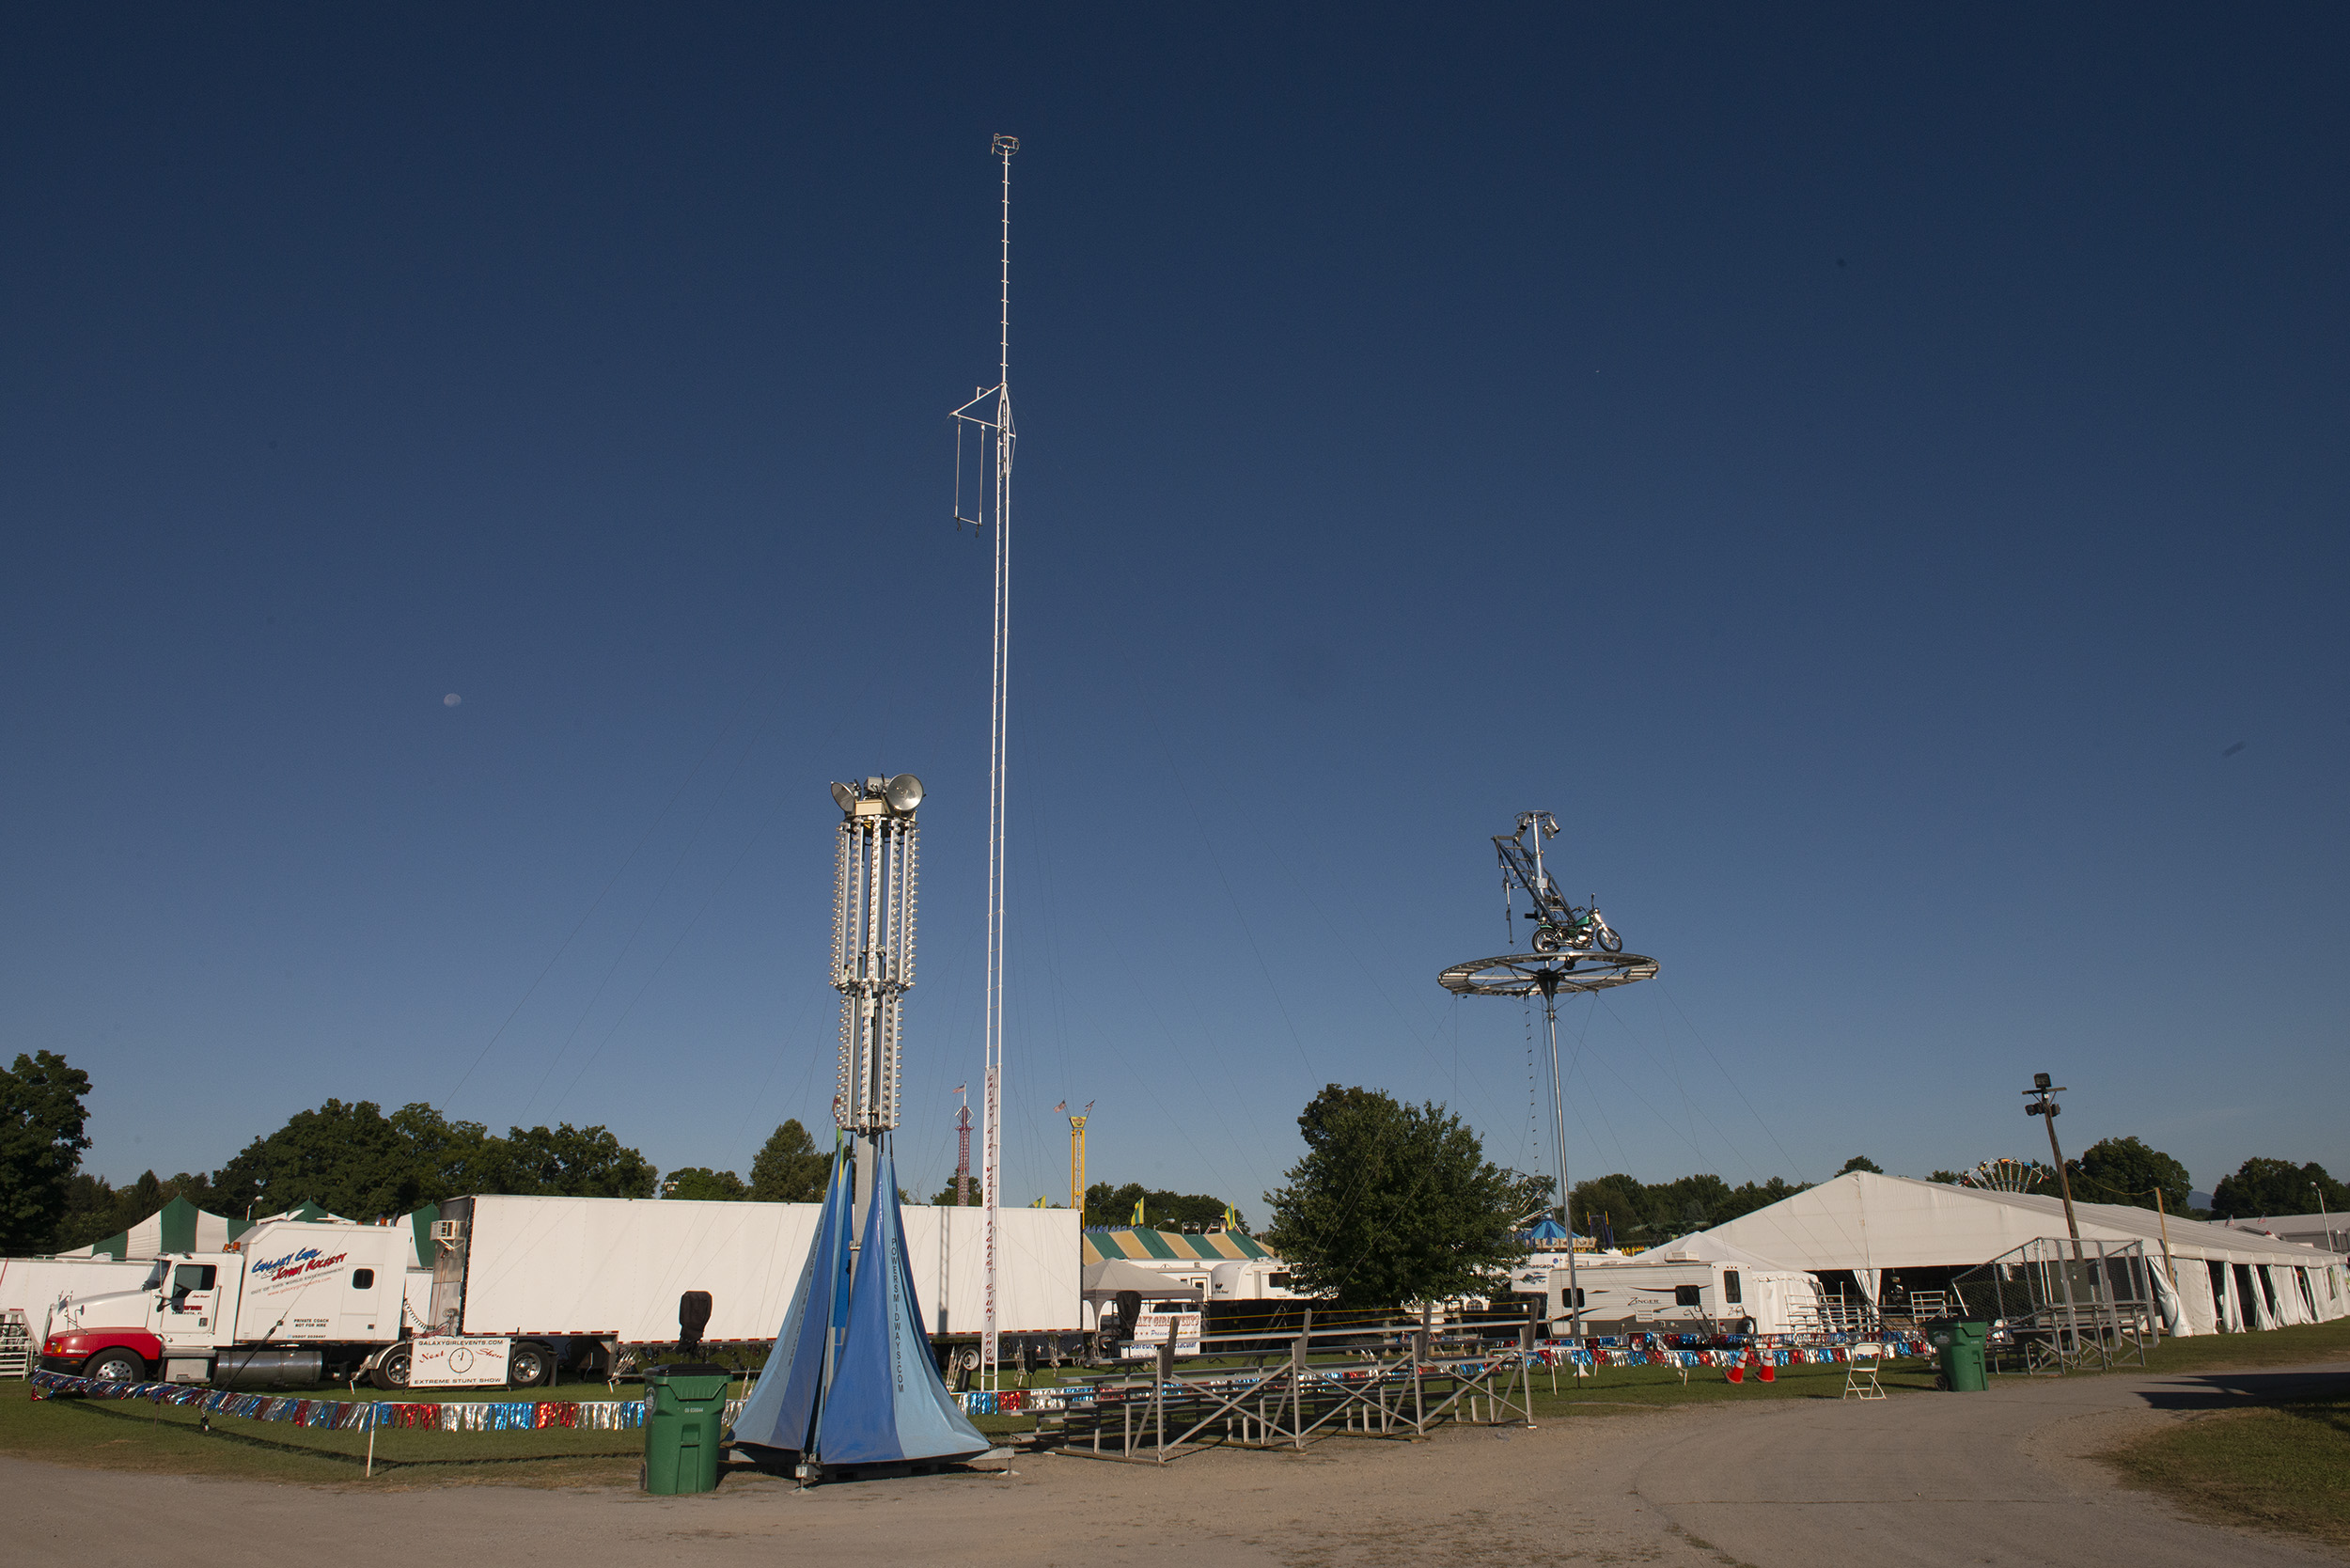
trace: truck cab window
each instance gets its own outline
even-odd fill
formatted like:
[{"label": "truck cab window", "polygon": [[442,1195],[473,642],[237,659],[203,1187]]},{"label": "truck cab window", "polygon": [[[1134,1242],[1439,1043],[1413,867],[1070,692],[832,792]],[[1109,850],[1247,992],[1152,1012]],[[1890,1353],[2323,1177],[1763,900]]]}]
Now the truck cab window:
[{"label": "truck cab window", "polygon": [[1739,1272],[1733,1269],[1725,1271],[1723,1277],[1724,1289],[1726,1300],[1729,1304],[1737,1305],[1742,1303],[1742,1283]]},{"label": "truck cab window", "polygon": [[362,1268],[354,1271],[352,1277],[352,1282],[353,1290],[367,1290],[372,1288],[374,1281],[374,1271]]},{"label": "truck cab window", "polygon": [[173,1270],[172,1286],[175,1293],[181,1293],[212,1290],[215,1286],[216,1265],[180,1264]]}]

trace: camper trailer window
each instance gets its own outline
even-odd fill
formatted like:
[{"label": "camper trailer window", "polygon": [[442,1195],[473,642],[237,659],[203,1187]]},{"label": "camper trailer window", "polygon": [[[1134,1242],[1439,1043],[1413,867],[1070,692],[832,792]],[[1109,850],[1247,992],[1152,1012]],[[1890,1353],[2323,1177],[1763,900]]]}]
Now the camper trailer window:
[{"label": "camper trailer window", "polygon": [[1680,1307],[1696,1307],[1700,1305],[1701,1294],[1701,1287],[1694,1285],[1679,1285],[1674,1287],[1675,1296],[1675,1306]]},{"label": "camper trailer window", "polygon": [[1287,1272],[1274,1272],[1267,1275],[1266,1283],[1269,1288],[1287,1290],[1292,1288],[1292,1275]]},{"label": "camper trailer window", "polygon": [[1742,1304],[1742,1283],[1739,1272],[1733,1269],[1725,1271],[1723,1279],[1726,1301],[1732,1305]]},{"label": "camper trailer window", "polygon": [[374,1281],[374,1272],[370,1269],[359,1269],[354,1271],[352,1280],[353,1290],[367,1290],[372,1288]]},{"label": "camper trailer window", "polygon": [[211,1290],[215,1286],[215,1265],[180,1264],[175,1268],[173,1274],[173,1287],[176,1292],[191,1292]]}]

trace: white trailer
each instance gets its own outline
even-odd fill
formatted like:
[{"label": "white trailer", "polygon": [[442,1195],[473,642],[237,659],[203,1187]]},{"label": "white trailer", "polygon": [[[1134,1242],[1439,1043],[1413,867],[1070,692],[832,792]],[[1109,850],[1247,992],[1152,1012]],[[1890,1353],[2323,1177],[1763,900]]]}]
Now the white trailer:
[{"label": "white trailer", "polygon": [[[427,1319],[439,1333],[586,1339],[617,1347],[677,1341],[681,1295],[704,1292],[712,1298],[704,1343],[763,1344],[778,1333],[814,1238],[821,1204],[483,1196],[442,1204]],[[996,1327],[1007,1334],[1081,1331],[1079,1215],[1071,1210],[999,1210]],[[908,1204],[901,1211],[917,1304],[932,1339],[970,1337],[980,1330],[984,1303],[981,1210]]]},{"label": "white trailer", "polygon": [[53,1314],[60,1302],[77,1297],[139,1290],[155,1273],[159,1265],[154,1260],[119,1261],[105,1257],[0,1258],[0,1313],[11,1309],[22,1311],[32,1343],[38,1346],[47,1338]]},{"label": "white trailer", "polygon": [[[1578,1262],[1575,1283],[1580,1292],[1582,1333],[1606,1336],[1627,1332],[1794,1334],[1816,1332],[1822,1324],[1818,1281],[1807,1272],[1690,1257],[1663,1262]],[[1568,1269],[1545,1262],[1519,1268],[1512,1276],[1512,1292],[1521,1298],[1540,1298],[1552,1336],[1571,1334]]]},{"label": "white trailer", "polygon": [[[223,1251],[175,1255],[75,1293],[40,1337],[43,1365],[57,1371],[243,1384],[294,1384],[366,1372],[379,1388],[405,1387],[411,1340],[439,1335],[511,1341],[506,1379],[521,1387],[550,1382],[560,1367],[608,1372],[627,1347],[677,1343],[682,1295],[699,1291],[712,1298],[703,1343],[761,1346],[778,1333],[812,1242],[821,1205],[479,1196],[442,1204],[431,1269],[417,1269],[409,1228],[287,1220],[260,1225]],[[1017,1209],[999,1212],[997,1326],[1006,1335],[1081,1332],[1078,1215],[1070,1211]],[[910,1205],[902,1210],[917,1302],[934,1341],[979,1333],[984,1306],[980,1210]]]}]

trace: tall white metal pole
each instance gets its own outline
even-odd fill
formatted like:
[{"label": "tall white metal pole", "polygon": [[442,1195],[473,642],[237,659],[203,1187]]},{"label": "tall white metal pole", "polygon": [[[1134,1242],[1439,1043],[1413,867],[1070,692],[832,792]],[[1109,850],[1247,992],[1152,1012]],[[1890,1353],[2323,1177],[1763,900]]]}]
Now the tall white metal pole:
[{"label": "tall white metal pole", "polygon": [[993,679],[991,702],[990,826],[986,986],[983,1027],[985,1050],[983,1124],[983,1294],[982,1356],[985,1388],[996,1388],[999,1370],[997,1288],[1004,1035],[1003,1026],[1008,761],[1009,596],[1010,582],[1010,475],[1015,436],[1009,388],[1009,174],[1017,138],[998,134],[992,145],[1002,165],[999,284],[999,369],[994,435],[995,582]]}]

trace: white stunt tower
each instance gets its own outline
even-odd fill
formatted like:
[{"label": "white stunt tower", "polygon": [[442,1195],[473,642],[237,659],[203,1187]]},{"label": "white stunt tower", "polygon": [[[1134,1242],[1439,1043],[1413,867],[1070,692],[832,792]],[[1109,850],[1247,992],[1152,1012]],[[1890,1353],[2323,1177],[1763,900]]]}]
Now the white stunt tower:
[{"label": "white stunt tower", "polygon": [[[955,518],[982,531],[993,524],[995,553],[994,642],[991,729],[988,909],[986,930],[981,1184],[984,1282],[981,1355],[985,1388],[995,1389],[998,1376],[997,1269],[1003,1048],[1009,629],[1010,479],[1016,437],[1009,388],[1009,180],[1010,160],[1020,146],[1015,136],[997,134],[991,149],[1002,165],[999,282],[999,380],[953,412],[958,435]],[[963,439],[967,425],[992,457],[992,484],[979,494],[972,515],[962,511]]]},{"label": "white stunt tower", "polygon": [[873,1198],[884,1137],[899,1123],[902,994],[913,985],[919,831],[916,815],[924,791],[913,774],[831,785],[832,794],[844,814],[837,835],[832,983],[842,995],[835,1115],[838,1124],[856,1139],[853,1210],[858,1236]]}]

